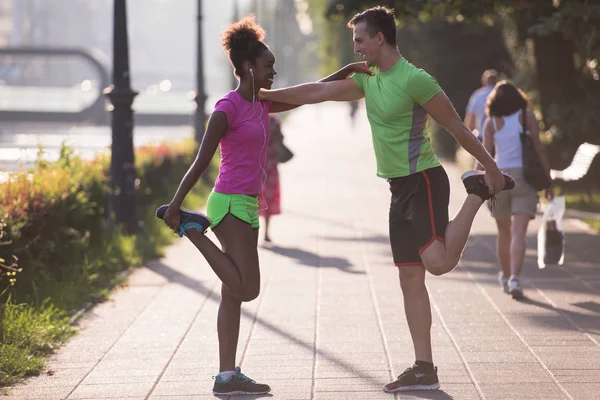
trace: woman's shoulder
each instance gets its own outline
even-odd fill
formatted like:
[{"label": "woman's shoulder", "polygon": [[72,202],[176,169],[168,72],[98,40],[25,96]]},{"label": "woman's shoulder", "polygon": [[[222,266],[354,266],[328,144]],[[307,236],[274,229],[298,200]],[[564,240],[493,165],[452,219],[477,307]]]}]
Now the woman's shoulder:
[{"label": "woman's shoulder", "polygon": [[239,95],[234,91],[230,91],[227,93],[218,100],[217,101],[216,105],[217,104],[225,102],[229,102],[235,104],[239,103]]},{"label": "woman's shoulder", "polygon": [[[535,114],[532,110],[526,109],[525,112],[525,116],[528,121],[532,121],[537,120],[537,118]],[[524,115],[523,110],[519,110],[516,114],[518,115],[519,122],[522,123],[524,119],[523,118]]]},{"label": "woman's shoulder", "polygon": [[488,131],[493,134],[494,134],[503,128],[505,124],[504,117],[500,116],[496,116],[492,115],[493,116],[488,116],[484,122],[484,132]]}]

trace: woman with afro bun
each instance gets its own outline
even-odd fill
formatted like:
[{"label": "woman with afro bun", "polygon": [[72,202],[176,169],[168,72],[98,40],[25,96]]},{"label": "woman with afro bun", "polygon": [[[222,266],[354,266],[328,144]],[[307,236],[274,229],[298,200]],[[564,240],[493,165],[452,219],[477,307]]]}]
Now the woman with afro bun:
[{"label": "woman with afro bun", "polygon": [[[270,134],[268,114],[290,110],[298,106],[281,103],[260,100],[258,95],[259,89],[270,89],[277,73],[274,68],[275,56],[264,42],[265,32],[256,22],[253,14],[230,25],[222,34],[222,45],[228,55],[239,84],[235,90],[228,93],[217,102],[210,118],[197,157],[183,179],[172,201],[157,210],[157,216],[163,219],[168,226],[181,236],[185,235],[198,248],[222,282],[221,295],[217,324],[219,345],[220,371],[215,380],[213,391],[214,395],[253,394],[267,394],[271,388],[265,384],[260,384],[245,376],[235,364],[240,324],[241,303],[256,299],[260,291],[260,275],[258,251],[259,207],[258,198],[266,179],[265,164]],[[218,176],[207,203],[207,215],[180,208],[185,197],[207,169],[218,145],[220,146],[221,160]],[[330,81],[344,79],[355,72],[370,73],[365,63],[352,63],[321,81]],[[204,235],[210,225],[221,245],[222,250]]]}]

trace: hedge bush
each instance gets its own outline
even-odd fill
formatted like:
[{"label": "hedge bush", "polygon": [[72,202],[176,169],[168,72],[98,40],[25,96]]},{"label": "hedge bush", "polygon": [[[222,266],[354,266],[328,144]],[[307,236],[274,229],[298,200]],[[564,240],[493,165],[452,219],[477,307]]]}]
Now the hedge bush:
[{"label": "hedge bush", "polygon": [[[74,333],[69,323],[69,316],[86,303],[103,301],[113,287],[120,283],[120,272],[162,255],[163,248],[174,238],[172,232],[153,215],[157,206],[169,201],[181,179],[195,157],[196,147],[192,140],[174,145],[160,145],[136,149],[136,168],[138,176],[137,213],[142,226],[137,234],[126,235],[112,223],[106,211],[109,197],[108,176],[109,158],[106,154],[92,161],[85,161],[76,156],[70,148],[62,147],[59,161],[51,163],[39,161],[36,167],[26,173],[15,174],[8,182],[0,184],[0,385],[12,383],[24,376],[39,373],[43,367],[43,358]],[[200,182],[186,200],[186,207],[199,207],[209,191],[216,164],[212,164],[204,181]]]}]

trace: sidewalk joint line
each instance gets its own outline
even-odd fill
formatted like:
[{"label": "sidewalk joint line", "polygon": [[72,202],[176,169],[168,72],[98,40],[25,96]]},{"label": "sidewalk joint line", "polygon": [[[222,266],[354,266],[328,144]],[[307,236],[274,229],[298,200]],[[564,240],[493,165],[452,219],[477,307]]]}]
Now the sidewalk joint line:
[{"label": "sidewalk joint line", "polygon": [[200,306],[194,317],[174,350],[171,356],[167,362],[159,375],[156,379],[151,389],[145,397],[145,400],[148,400],[155,390],[178,351],[190,331],[210,298],[215,292],[216,287],[220,284],[220,280],[216,279],[210,290],[206,295],[203,302]]},{"label": "sidewalk joint line", "polygon": [[[532,287],[539,293],[541,297],[545,299],[552,308],[559,314],[569,321],[573,327],[583,334],[583,336],[593,342],[596,346],[600,347],[600,343],[584,330],[568,315],[548,296],[538,287],[534,284],[532,279],[528,278],[524,278],[525,282]],[[574,273],[567,268],[564,268],[574,279],[581,283],[596,293],[597,289],[590,285]],[[486,247],[492,251],[491,246],[481,240],[482,245]]]},{"label": "sidewalk joint line", "polygon": [[486,398],[484,393],[476,379],[459,345],[454,336],[451,332],[444,319],[435,299],[433,295],[430,294],[431,302],[434,308],[444,330],[451,341],[460,358],[463,365],[477,392],[481,400],[485,400]]},{"label": "sidewalk joint line", "polygon": [[[368,281],[372,303],[375,313],[379,330],[381,340],[383,345],[390,381],[394,380],[395,375],[393,369],[392,358],[389,349],[387,338],[385,332],[378,302],[375,292],[375,289],[373,279],[371,272],[369,257],[365,249],[365,242],[362,230],[357,227],[354,221],[356,236],[360,242],[361,257]],[[394,399],[398,399],[399,394],[394,392]]]},{"label": "sidewalk joint line", "polygon": [[320,305],[321,297],[322,275],[323,250],[324,242],[324,233],[322,229],[318,244],[318,250],[319,264],[317,268],[316,275],[315,307],[314,327],[313,346],[313,356],[311,394],[311,400],[316,400],[316,381],[318,370],[318,349]]},{"label": "sidewalk joint line", "polygon": [[[570,400],[574,400],[572,396],[568,392],[560,383],[543,361],[530,346],[525,339],[511,323],[510,321],[489,295],[486,290],[473,275],[468,267],[463,264],[459,265],[465,269],[469,277],[476,285],[486,299],[498,313],[507,325],[524,345],[534,358],[563,394]],[[490,248],[486,242],[477,238],[473,238],[484,247]]]},{"label": "sidewalk joint line", "polygon": [[540,296],[544,298],[554,310],[565,318],[579,331],[588,339],[593,342],[596,346],[600,347],[600,343],[595,339],[587,332],[584,330],[568,315],[551,299],[539,288],[529,280],[526,282],[533,287],[540,295]]},{"label": "sidewalk joint line", "polygon": [[[122,332],[119,336],[111,345],[104,354],[85,375],[73,388],[64,398],[66,400],[76,391],[90,374],[106,357],[123,336],[140,317],[144,312],[150,305],[162,290],[161,288],[152,296],[148,302],[136,316],[127,326]],[[163,287],[166,286],[166,283]]]},{"label": "sidewalk joint line", "polygon": [[589,289],[593,292],[598,293],[600,293],[600,290],[591,285],[585,280],[583,279],[572,271],[571,270],[568,266],[563,266],[563,270],[570,274],[573,279],[574,279]]},{"label": "sidewalk joint line", "polygon": [[251,325],[249,331],[240,359],[239,366],[242,367],[243,362],[245,359],[248,348],[251,340],[252,334],[258,318],[258,314],[263,303],[263,301],[267,293],[273,273],[271,270],[265,282],[265,286],[263,290],[261,290],[261,295],[257,305],[253,320]]},{"label": "sidewalk joint line", "polygon": [[[568,399],[574,400],[572,396],[568,392],[560,383],[549,369],[541,359],[529,345],[525,339],[516,329],[510,322],[508,319],[495,303],[489,296],[486,290],[476,280],[472,278],[475,281],[476,285],[484,295],[484,296],[488,301],[500,315],[505,322],[508,326],[515,334],[533,356],[538,363],[555,384]],[[469,276],[471,277],[470,271],[468,271]]]}]

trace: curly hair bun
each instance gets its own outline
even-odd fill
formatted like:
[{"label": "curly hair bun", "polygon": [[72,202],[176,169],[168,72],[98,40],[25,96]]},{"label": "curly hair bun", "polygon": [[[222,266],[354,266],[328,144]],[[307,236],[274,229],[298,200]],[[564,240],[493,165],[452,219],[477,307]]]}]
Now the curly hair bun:
[{"label": "curly hair bun", "polygon": [[265,36],[265,30],[256,22],[254,13],[248,16],[230,25],[222,34],[222,41],[221,43],[224,49],[229,52],[235,49],[246,49],[250,48],[252,44],[263,40]]}]

